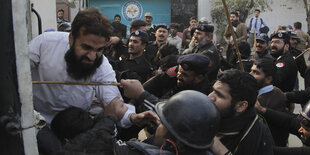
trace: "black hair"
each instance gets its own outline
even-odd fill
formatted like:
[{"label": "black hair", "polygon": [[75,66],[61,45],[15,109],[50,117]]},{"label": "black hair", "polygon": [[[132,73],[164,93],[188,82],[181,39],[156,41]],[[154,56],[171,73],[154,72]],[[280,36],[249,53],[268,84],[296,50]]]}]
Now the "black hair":
[{"label": "black hair", "polygon": [[121,19],[121,16],[118,14],[117,13],[114,17],[114,20],[117,16],[118,17]]},{"label": "black hair", "polygon": [[190,16],[190,21],[193,20],[199,21],[197,19],[197,17],[193,16],[191,18]]},{"label": "black hair", "polygon": [[91,34],[98,35],[104,37],[105,37],[108,41],[112,33],[111,25],[109,20],[107,17],[100,13],[100,12],[97,8],[93,7],[90,8],[86,9],[85,9],[81,11],[80,10],[74,19],[71,26],[71,31],[73,39],[74,39],[78,38],[80,34],[80,30],[82,30],[81,34]]},{"label": "black hair", "polygon": [[228,84],[229,86],[230,91],[229,92],[232,98],[232,107],[234,107],[237,102],[242,101],[247,101],[248,103],[248,109],[254,106],[255,103],[257,98],[258,90],[258,85],[256,79],[248,73],[235,69],[225,70],[222,74],[221,73],[218,77],[218,81]]},{"label": "black hair", "polygon": [[295,21],[294,26],[296,29],[301,29],[302,27],[302,26],[301,22],[296,22]]},{"label": "black hair", "polygon": [[276,77],[276,75],[277,69],[273,59],[269,58],[261,58],[263,59],[259,59],[255,61],[253,65],[256,65],[257,68],[262,69],[263,73],[264,71],[265,77],[271,76],[274,81]]},{"label": "black hair", "polygon": [[248,42],[244,41],[242,41],[238,43],[238,46],[241,56],[242,59],[246,59],[250,57],[251,52],[251,48]]},{"label": "black hair", "polygon": [[171,23],[170,25],[170,29],[173,28],[178,30],[179,28],[179,24],[177,23]]},{"label": "black hair", "polygon": [[162,56],[162,58],[163,58],[169,55],[176,55],[178,54],[178,50],[175,45],[167,44],[162,45],[158,50],[161,54]]},{"label": "black hair", "polygon": [[239,17],[238,13],[236,12],[232,12],[229,14],[233,14],[237,17]]},{"label": "black hair", "polygon": [[63,142],[65,138],[70,139],[72,139],[77,135],[81,133],[85,132],[93,127],[94,123],[93,119],[90,118],[89,114],[85,111],[79,108],[75,107],[70,107],[58,113],[53,119],[51,123],[51,128],[52,130],[58,138]]},{"label": "black hair", "polygon": [[56,12],[58,13],[59,12],[63,12],[64,14],[64,10],[62,9],[60,9]]},{"label": "black hair", "polygon": [[255,9],[255,11],[261,12],[261,10],[259,9]]}]

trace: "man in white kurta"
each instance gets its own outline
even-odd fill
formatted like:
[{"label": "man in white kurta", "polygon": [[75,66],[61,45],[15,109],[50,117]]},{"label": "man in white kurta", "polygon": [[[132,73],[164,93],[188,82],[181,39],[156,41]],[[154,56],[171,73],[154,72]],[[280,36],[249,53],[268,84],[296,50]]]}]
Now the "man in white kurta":
[{"label": "man in white kurta", "polygon": [[[106,57],[103,54],[103,60],[101,65],[97,68],[95,73],[85,80],[76,80],[68,75],[66,68],[65,54],[69,49],[69,33],[61,32],[47,32],[33,39],[29,45],[29,54],[31,62],[32,77],[34,81],[69,81],[92,82],[116,82],[115,73],[113,70]],[[94,95],[95,93],[97,99],[102,100],[106,103],[110,103],[115,97],[120,96],[120,92],[116,86],[81,85],[45,84],[38,85],[33,85],[33,97],[35,109],[41,113],[45,118],[48,124],[50,124],[54,116],[60,111],[73,106],[81,108],[85,110],[89,110]],[[131,125],[129,115],[135,112],[131,105],[127,105],[129,108],[119,123],[120,126],[127,127]]]}]

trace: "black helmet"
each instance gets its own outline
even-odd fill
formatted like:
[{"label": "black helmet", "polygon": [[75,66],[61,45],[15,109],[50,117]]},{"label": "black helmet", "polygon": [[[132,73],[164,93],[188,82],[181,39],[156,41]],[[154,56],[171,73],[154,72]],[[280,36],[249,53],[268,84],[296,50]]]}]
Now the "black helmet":
[{"label": "black helmet", "polygon": [[192,148],[201,149],[205,149],[210,147],[213,143],[213,139],[216,133],[219,123],[220,119],[220,115],[215,105],[211,99],[204,94],[200,92],[192,90],[186,90],[176,94],[169,99],[166,103],[161,102],[156,104],[156,108],[155,109],[163,124],[166,126],[170,133],[183,143],[188,146]]}]

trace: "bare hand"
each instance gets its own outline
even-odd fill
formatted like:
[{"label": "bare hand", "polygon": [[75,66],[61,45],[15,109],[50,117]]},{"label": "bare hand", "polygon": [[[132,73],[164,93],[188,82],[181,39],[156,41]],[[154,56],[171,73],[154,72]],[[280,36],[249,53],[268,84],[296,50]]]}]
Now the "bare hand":
[{"label": "bare hand", "polygon": [[212,146],[211,147],[212,152],[216,155],[223,155],[229,151],[221,142],[217,136],[215,136],[213,140],[214,140],[214,142]]},{"label": "bare hand", "polygon": [[107,46],[113,45],[117,45],[120,41],[120,38],[115,36],[111,36],[109,42],[108,41]]},{"label": "bare hand", "polygon": [[113,117],[116,121],[120,121],[121,120],[128,109],[128,108],[124,103],[124,101],[120,100],[120,97],[118,97],[114,98],[109,104],[107,104],[103,102],[102,102],[104,106],[104,114],[105,116],[109,116]]},{"label": "bare hand", "polygon": [[140,126],[147,125],[151,125],[153,121],[154,122],[158,125],[160,123],[160,119],[159,118],[156,114],[151,111],[147,111],[137,114],[132,114],[130,115],[130,119],[132,123],[137,125]]},{"label": "bare hand", "polygon": [[265,114],[267,109],[265,107],[261,106],[261,105],[258,100],[257,100],[255,104],[255,108],[259,113],[264,114]]},{"label": "bare hand", "polygon": [[124,90],[124,95],[129,98],[134,99],[138,99],[140,95],[144,92],[144,89],[141,83],[139,82],[141,81],[135,80],[122,80],[121,81],[120,80],[121,86]]}]

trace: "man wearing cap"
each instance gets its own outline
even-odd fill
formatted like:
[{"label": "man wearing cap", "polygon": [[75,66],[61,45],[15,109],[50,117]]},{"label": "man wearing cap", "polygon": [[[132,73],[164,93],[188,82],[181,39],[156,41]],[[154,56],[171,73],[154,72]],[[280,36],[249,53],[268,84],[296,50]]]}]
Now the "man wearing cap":
[{"label": "man wearing cap", "polygon": [[283,92],[292,91],[294,87],[296,81],[297,73],[297,69],[298,69],[295,61],[289,50],[290,48],[290,41],[289,43],[290,38],[289,34],[285,31],[282,30],[275,33],[270,36],[271,42],[270,49],[271,47],[271,52],[270,54],[272,55],[276,62],[277,70],[277,76],[274,85],[281,89]]},{"label": "man wearing cap", "polygon": [[310,102],[307,103],[301,112],[300,115],[293,115],[274,110],[267,108],[261,106],[259,102],[255,103],[255,107],[259,113],[261,113],[267,121],[277,126],[283,130],[290,132],[292,134],[296,135],[302,142],[306,147],[299,147],[295,148],[285,147],[276,147],[273,149],[275,154],[288,154],[286,153],[292,154],[305,155],[310,154],[310,147],[309,149],[310,143]]},{"label": "man wearing cap", "polygon": [[147,12],[146,12],[144,16],[144,20],[147,24],[146,25],[146,30],[149,36],[149,41],[154,41],[155,39],[156,25],[152,24],[153,19],[152,14],[153,13]]},{"label": "man wearing cap", "polygon": [[264,33],[261,33],[257,35],[256,40],[256,60],[264,58],[268,58],[272,59],[273,58],[270,54],[270,53],[268,49],[268,44],[269,40],[268,35]]},{"label": "man wearing cap", "polygon": [[193,38],[195,43],[198,44],[193,50],[194,53],[198,53],[203,54],[209,57],[211,61],[210,68],[208,72],[208,77],[210,81],[211,82],[215,80],[217,76],[220,65],[220,57],[218,53],[217,54],[217,50],[212,41],[213,37],[214,26],[206,24],[199,24],[195,29]]},{"label": "man wearing cap", "polygon": [[[151,77],[153,69],[150,63],[145,57],[144,55],[144,51],[147,45],[148,40],[148,36],[146,32],[142,31],[136,31],[132,33],[131,34],[129,40],[128,48],[129,58],[127,59],[123,59],[118,65],[119,70],[121,73],[121,78],[129,79],[131,78],[135,78],[139,80],[143,83],[144,82],[149,78]],[[137,76],[134,76],[133,74],[137,74]],[[131,74],[131,75],[127,75],[130,74]]]},{"label": "man wearing cap", "polygon": [[157,66],[157,61],[155,59],[156,56],[159,48],[163,45],[168,43],[167,38],[168,40],[169,33],[169,29],[167,25],[157,25],[155,30],[155,34],[156,40],[149,43],[146,50],[146,55],[148,59],[152,64],[152,65]]},{"label": "man wearing cap", "polygon": [[[289,31],[290,37],[290,44],[291,46],[290,51],[293,56],[296,57],[302,53],[301,51],[296,48],[300,42],[300,38],[299,37],[296,33],[297,32],[291,31]],[[306,65],[304,56],[301,56],[295,60],[297,65],[298,69],[299,72],[302,77],[305,77],[305,74],[307,67]]]}]

